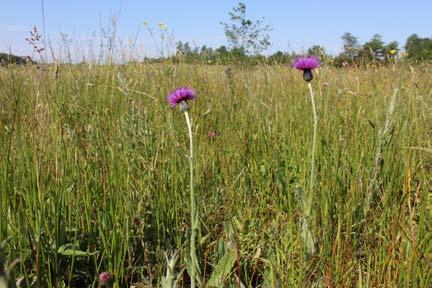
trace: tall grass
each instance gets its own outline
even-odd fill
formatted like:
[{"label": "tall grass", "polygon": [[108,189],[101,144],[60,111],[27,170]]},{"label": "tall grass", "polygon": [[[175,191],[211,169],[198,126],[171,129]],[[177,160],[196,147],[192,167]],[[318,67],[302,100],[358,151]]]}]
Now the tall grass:
[{"label": "tall grass", "polygon": [[[429,66],[372,68],[361,70],[321,68],[313,83],[320,122],[316,146],[312,227],[317,249],[313,257],[303,257],[306,248],[301,236],[301,219],[304,192],[309,184],[312,121],[310,101],[301,74],[282,66],[243,68],[233,66],[228,74],[222,66],[175,65],[48,65],[43,72],[32,66],[0,68],[0,240],[7,239],[4,262],[9,263],[21,259],[14,271],[20,282],[42,287],[78,287],[97,286],[97,274],[102,271],[111,271],[119,288],[142,282],[147,287],[160,285],[166,266],[165,254],[178,249],[178,263],[174,268],[179,275],[177,287],[188,287],[190,279],[184,269],[186,232],[190,226],[188,191],[189,172],[184,163],[188,145],[181,113],[174,113],[165,103],[165,96],[175,87],[186,85],[196,88],[200,98],[193,106],[195,152],[195,190],[200,221],[197,237],[197,251],[204,284],[223,258],[229,264],[223,286],[274,287],[426,287],[432,284],[430,262],[432,250],[431,214],[432,138],[432,82]],[[386,120],[395,88],[400,92],[393,105],[390,122]],[[364,208],[371,188],[373,192],[367,214]],[[216,137],[208,137],[208,131],[216,131]],[[230,250],[236,258],[225,257]]]}]

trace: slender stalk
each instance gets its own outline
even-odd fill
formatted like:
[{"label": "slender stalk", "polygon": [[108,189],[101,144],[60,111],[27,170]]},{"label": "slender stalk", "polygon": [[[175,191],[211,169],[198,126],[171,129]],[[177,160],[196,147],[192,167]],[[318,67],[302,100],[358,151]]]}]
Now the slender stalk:
[{"label": "slender stalk", "polygon": [[193,154],[193,145],[192,130],[190,118],[187,110],[184,110],[185,117],[187,125],[188,131],[190,151],[189,155],[190,173],[190,200],[191,222],[191,228],[190,245],[191,269],[190,273],[191,283],[191,287],[194,288],[195,286],[195,282],[196,256],[196,248],[195,243],[196,233],[198,222],[196,210],[196,206],[194,190],[194,183],[193,179],[194,175]]},{"label": "slender stalk", "polygon": [[315,158],[316,146],[317,130],[318,116],[317,116],[313,90],[310,82],[308,82],[308,86],[309,92],[311,98],[313,114],[314,126],[313,133],[312,152],[311,163],[310,182],[309,189],[306,193],[306,198],[304,203],[304,212],[302,222],[302,236],[307,248],[309,254],[315,254],[315,242],[313,237],[310,223],[311,217],[311,212],[313,200],[314,193],[315,171]]},{"label": "slender stalk", "polygon": [[308,86],[309,92],[311,99],[313,114],[313,119],[314,123],[313,134],[312,151],[311,162],[310,183],[310,186],[308,199],[307,216],[309,216],[310,212],[314,186],[315,178],[315,159],[316,147],[317,129],[318,119],[314,98],[314,94],[311,83],[309,82],[308,81]]}]

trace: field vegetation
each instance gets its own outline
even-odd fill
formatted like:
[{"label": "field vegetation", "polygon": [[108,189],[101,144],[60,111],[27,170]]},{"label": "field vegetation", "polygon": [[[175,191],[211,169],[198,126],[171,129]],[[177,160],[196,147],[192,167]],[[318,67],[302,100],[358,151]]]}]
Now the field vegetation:
[{"label": "field vegetation", "polygon": [[263,65],[247,66],[225,65],[131,63],[126,65],[88,63],[17,66],[0,67],[0,239],[6,240],[3,244],[4,266],[21,287],[80,287],[97,286],[99,272],[106,271],[113,273],[115,287],[148,287],[161,285],[162,281],[175,281],[178,287],[188,287],[190,280],[185,266],[190,228],[189,173],[187,161],[188,141],[183,115],[166,104],[166,97],[174,88],[187,85],[195,88],[199,98],[190,104],[195,153],[195,191],[199,216],[197,251],[201,285],[220,287],[430,287],[432,250],[431,213],[432,145],[432,75],[430,65],[393,64],[358,68],[338,68],[323,66],[316,71],[313,85],[319,121],[316,150],[316,176],[311,213],[311,232],[315,240],[315,252],[310,254],[302,237],[301,215],[309,183],[313,120],[308,90],[301,73],[285,65]]}]

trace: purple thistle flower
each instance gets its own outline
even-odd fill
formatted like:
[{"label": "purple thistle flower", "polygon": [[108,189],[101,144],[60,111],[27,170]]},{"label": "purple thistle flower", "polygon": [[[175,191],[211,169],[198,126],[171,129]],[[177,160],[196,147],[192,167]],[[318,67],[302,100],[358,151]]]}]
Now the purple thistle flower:
[{"label": "purple thistle flower", "polygon": [[294,60],[293,67],[299,70],[303,70],[303,77],[305,81],[309,82],[313,79],[313,75],[312,70],[318,67],[319,67],[319,60],[316,56],[313,55],[309,56],[298,57]]},{"label": "purple thistle flower", "polygon": [[319,59],[315,56],[314,55],[310,56],[298,57],[294,60],[293,67],[299,70],[312,70],[318,67],[319,67]]},{"label": "purple thistle flower", "polygon": [[168,103],[171,107],[175,107],[178,104],[184,102],[183,104],[186,104],[185,106],[187,107],[187,101],[196,99],[196,95],[195,91],[191,88],[187,87],[180,87],[182,88],[178,88],[171,93],[167,98]]}]

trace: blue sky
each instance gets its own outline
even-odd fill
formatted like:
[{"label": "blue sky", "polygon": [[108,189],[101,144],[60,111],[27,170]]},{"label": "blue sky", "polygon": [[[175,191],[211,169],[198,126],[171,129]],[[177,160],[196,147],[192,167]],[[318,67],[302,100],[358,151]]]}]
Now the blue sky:
[{"label": "blue sky", "polygon": [[[245,0],[248,16],[254,20],[265,16],[265,23],[270,25],[273,30],[270,34],[272,45],[267,54],[276,50],[291,51],[301,51],[315,44],[323,45],[331,53],[338,53],[341,49],[341,35],[345,32],[350,32],[358,37],[361,43],[367,41],[376,33],[381,34],[386,42],[396,40],[403,46],[407,37],[414,32],[423,37],[432,37],[432,0],[418,0],[406,1],[400,0],[386,1],[366,0],[358,1],[326,0],[295,1],[269,0],[265,1],[253,0]],[[137,47],[147,55],[154,55],[156,49],[154,42],[142,23],[146,20],[155,30],[158,40],[158,23],[163,22],[173,36],[170,42],[181,41],[189,41],[200,46],[205,44],[214,47],[226,44],[223,28],[219,22],[229,20],[228,13],[239,1],[231,0],[218,1],[190,0],[177,1],[117,0],[44,0],[45,11],[46,33],[54,44],[58,41],[60,32],[73,36],[74,42],[83,45],[92,40],[97,41],[101,25],[107,28],[110,17],[119,13],[118,34],[125,41],[130,37],[134,37],[139,29]],[[31,49],[24,40],[33,24],[42,30],[41,0],[0,0],[0,51],[10,51],[20,55],[31,54]]]}]

